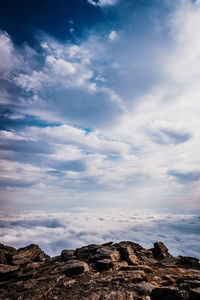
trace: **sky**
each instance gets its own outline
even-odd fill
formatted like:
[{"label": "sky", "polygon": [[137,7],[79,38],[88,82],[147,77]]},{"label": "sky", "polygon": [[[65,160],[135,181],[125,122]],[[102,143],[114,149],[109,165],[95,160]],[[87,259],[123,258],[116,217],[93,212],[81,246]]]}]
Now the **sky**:
[{"label": "sky", "polygon": [[[118,220],[118,211],[123,211],[123,216],[129,224],[127,237],[135,238],[131,235],[130,212],[135,215],[136,211],[150,213],[157,225],[153,227],[156,239],[161,217],[166,225],[165,234],[172,228],[167,218],[175,218],[174,213],[188,224],[179,227],[173,237],[174,244],[166,239],[173,248],[180,229],[191,237],[190,242],[196,241],[195,251],[197,252],[198,217],[200,209],[200,106],[199,102],[200,86],[200,0],[182,0],[67,0],[45,0],[41,1],[29,0],[2,0],[0,4],[0,199],[1,211],[3,232],[1,236],[4,242],[17,245],[17,231],[27,228],[24,211],[32,222],[33,232],[40,226],[35,220],[36,211],[49,229],[49,211],[54,215],[54,220],[59,220],[60,213],[72,214],[78,218],[79,230],[84,226],[85,213],[92,223],[107,212],[113,215],[113,220]],[[68,244],[77,247],[79,237],[74,232],[73,241]],[[145,240],[149,235],[144,220]],[[106,232],[108,215],[102,225]],[[81,243],[92,241],[93,231],[90,238],[84,239]],[[189,224],[196,224],[193,232]],[[143,215],[137,214],[138,218],[145,219]],[[61,228],[68,228],[65,221]],[[13,223],[13,218],[22,223]],[[65,217],[73,220],[70,214]],[[103,240],[104,232],[99,239]],[[28,228],[31,240],[32,234]],[[22,235],[20,241],[26,238]]]}]

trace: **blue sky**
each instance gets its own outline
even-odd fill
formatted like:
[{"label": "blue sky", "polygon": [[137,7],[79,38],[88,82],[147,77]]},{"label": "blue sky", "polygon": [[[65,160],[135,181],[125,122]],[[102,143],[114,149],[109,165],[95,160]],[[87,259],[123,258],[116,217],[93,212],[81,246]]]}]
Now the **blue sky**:
[{"label": "blue sky", "polygon": [[41,1],[7,1],[0,3],[0,115],[1,119],[0,136],[0,168],[1,210],[5,212],[28,210],[46,210],[57,211],[78,208],[101,209],[118,208],[197,213],[199,209],[200,187],[200,125],[199,121],[200,109],[199,101],[200,89],[200,1],[180,0],[175,1],[143,0],[101,0]]}]

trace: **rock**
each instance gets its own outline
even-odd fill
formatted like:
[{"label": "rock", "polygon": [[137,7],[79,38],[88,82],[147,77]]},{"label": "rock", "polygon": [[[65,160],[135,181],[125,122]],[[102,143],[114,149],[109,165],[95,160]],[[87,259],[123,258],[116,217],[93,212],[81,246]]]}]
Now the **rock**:
[{"label": "rock", "polygon": [[189,298],[189,294],[188,292],[184,290],[180,290],[177,288],[170,288],[166,287],[166,288],[159,287],[152,290],[151,296],[151,300],[182,300],[191,299]]},{"label": "rock", "polygon": [[23,248],[18,249],[11,259],[13,259],[12,263],[15,265],[20,265],[32,262],[45,262],[49,257],[36,245],[32,244],[28,246]]},{"label": "rock", "polygon": [[0,280],[6,280],[14,278],[14,277],[17,273],[18,269],[19,271],[19,266],[13,266],[2,264],[0,264]]},{"label": "rock", "polygon": [[93,258],[94,262],[96,260],[109,259],[113,262],[115,262],[119,261],[120,257],[120,253],[114,248],[111,246],[112,247],[104,246],[106,247],[102,247],[97,249]]},{"label": "rock", "polygon": [[138,259],[136,255],[134,253],[134,249],[133,251],[132,244],[129,242],[122,242],[118,244],[116,244],[116,247],[120,254],[122,259],[128,262],[128,264],[138,264]]},{"label": "rock", "polygon": [[75,255],[75,251],[73,250],[62,250],[61,255],[62,260],[65,261],[71,260],[75,258],[74,253]]},{"label": "rock", "polygon": [[82,248],[77,248],[75,251],[75,256],[79,259],[85,260],[87,261],[91,259],[91,258],[99,247],[102,247],[99,245],[93,244],[89,244],[91,245],[80,247]]},{"label": "rock", "polygon": [[63,272],[65,275],[70,276],[80,275],[81,274],[89,271],[89,266],[84,262],[76,260],[71,260],[66,263],[65,268]]},{"label": "rock", "polygon": [[[101,245],[89,245],[75,250],[63,250],[60,256],[49,259],[36,244],[18,250],[6,248],[7,246],[0,245],[2,259],[5,263],[0,265],[0,294],[2,299],[35,300],[44,299],[51,300],[67,300],[71,299],[76,300],[141,300],[173,300],[200,299],[199,295],[200,291],[200,270],[193,265],[199,264],[196,259],[190,258],[185,259],[173,258],[168,252],[167,248],[161,243],[156,243],[154,254],[154,258],[151,250],[146,250],[138,244],[131,242],[123,242],[115,244],[109,243]],[[6,260],[4,255],[6,251],[10,255],[10,259]]]},{"label": "rock", "polygon": [[129,265],[128,264],[126,261],[117,261],[119,262],[115,262],[114,265],[116,269],[121,269],[122,271],[124,267],[124,269],[128,268]]},{"label": "rock", "polygon": [[137,293],[138,295],[142,295],[149,294],[153,291],[152,290],[156,288],[155,285],[151,284],[152,283],[140,282],[142,283],[138,283],[134,285],[134,289]]},{"label": "rock", "polygon": [[154,256],[154,258],[155,258],[159,260],[161,259],[165,259],[166,257],[170,257],[171,255],[170,253],[169,255],[168,248],[161,242],[158,242],[154,243],[154,249],[153,247],[152,252]]},{"label": "rock", "polygon": [[11,264],[12,262],[12,257],[13,255],[16,251],[16,249],[12,247],[8,246],[6,246],[0,243],[0,264]]},{"label": "rock", "polygon": [[179,256],[178,255],[178,259],[177,263],[182,266],[186,266],[194,268],[200,269],[200,266],[199,259],[193,257]]},{"label": "rock", "polygon": [[142,282],[145,278],[145,272],[143,271],[127,271],[124,273],[124,277],[125,281],[129,281],[135,283],[137,283]]},{"label": "rock", "polygon": [[113,267],[113,261],[110,259],[101,259],[103,260],[98,260],[95,264],[96,269],[99,270],[108,270]]},{"label": "rock", "polygon": [[104,297],[103,299],[106,300],[123,300],[127,299],[124,294],[125,293],[123,293],[119,291],[114,291],[105,296]]},{"label": "rock", "polygon": [[191,289],[190,292],[190,298],[188,299],[193,300],[199,300],[200,298],[200,288],[195,288],[197,289]]},{"label": "rock", "polygon": [[183,282],[189,286],[189,287],[193,289],[194,288],[200,288],[200,277],[199,280],[187,280]]},{"label": "rock", "polygon": [[119,269],[124,270],[142,270],[146,272],[147,273],[152,273],[153,271],[153,270],[150,266],[144,265],[126,265],[128,266],[123,266]]}]

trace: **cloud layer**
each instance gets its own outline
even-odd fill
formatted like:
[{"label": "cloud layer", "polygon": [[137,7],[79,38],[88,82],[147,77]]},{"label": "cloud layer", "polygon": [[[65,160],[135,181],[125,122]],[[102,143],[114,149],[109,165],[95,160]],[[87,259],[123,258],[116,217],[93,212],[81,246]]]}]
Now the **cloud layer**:
[{"label": "cloud layer", "polygon": [[15,214],[8,217],[1,217],[0,223],[1,231],[1,242],[16,247],[22,247],[31,243],[37,243],[47,253],[52,256],[59,255],[62,249],[74,249],[90,243],[103,243],[111,241],[116,242],[124,240],[129,240],[137,242],[147,248],[151,248],[155,241],[163,241],[167,246],[173,255],[186,255],[199,257],[199,215],[163,214],[148,213],[146,212],[122,211],[111,209],[113,210],[102,211],[80,210],[68,212],[56,213],[38,212]]}]

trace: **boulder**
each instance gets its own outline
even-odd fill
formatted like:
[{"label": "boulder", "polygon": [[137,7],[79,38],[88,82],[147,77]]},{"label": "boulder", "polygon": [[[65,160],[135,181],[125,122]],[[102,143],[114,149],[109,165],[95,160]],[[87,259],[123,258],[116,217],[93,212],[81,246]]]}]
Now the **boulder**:
[{"label": "boulder", "polygon": [[134,285],[134,289],[137,293],[138,295],[142,295],[149,294],[153,291],[152,290],[156,288],[155,285],[152,284],[147,282],[140,282],[142,283],[138,283]]},{"label": "boulder", "polygon": [[113,261],[110,259],[100,259],[102,260],[98,260],[95,264],[95,267],[96,269],[101,271],[104,270],[108,270],[113,267]]},{"label": "boulder", "polygon": [[75,251],[73,250],[62,250],[61,255],[61,257],[63,261],[67,261],[70,260],[75,259],[75,255],[74,257]]},{"label": "boulder", "polygon": [[71,260],[67,262],[64,268],[63,273],[68,276],[73,276],[82,274],[89,271],[89,266],[84,262],[76,260]]},{"label": "boulder", "polygon": [[155,243],[154,244],[154,249],[153,247],[152,252],[153,254],[155,259],[159,260],[164,259],[168,257],[171,257],[171,255],[168,251],[168,248],[161,242],[157,242]]},{"label": "boulder", "polygon": [[194,268],[200,269],[200,266],[199,259],[193,257],[183,256],[178,256],[178,261],[177,263],[182,266],[186,266]]},{"label": "boulder", "polygon": [[122,242],[118,244],[116,244],[116,247],[119,252],[121,256],[122,260],[124,260],[129,264],[134,264],[134,265],[139,263],[137,256],[134,254],[133,245],[129,242]]},{"label": "boulder", "polygon": [[94,261],[105,259],[109,259],[113,262],[116,262],[120,260],[120,254],[115,248],[111,246],[111,247],[106,246],[104,247],[98,248],[95,252],[95,254],[93,258]]},{"label": "boulder", "polygon": [[50,257],[44,253],[37,245],[33,244],[30,245],[23,248],[19,248],[15,253],[12,258],[13,262],[12,260],[13,265],[21,265],[26,264],[32,262],[44,262]]},{"label": "boulder", "polygon": [[4,245],[0,243],[0,264],[11,264],[12,262],[12,257],[13,255],[16,251],[16,249],[12,247]]},{"label": "boulder", "polygon": [[77,248],[75,251],[75,256],[79,259],[86,260],[86,261],[90,260],[93,255],[94,257],[94,254],[99,247],[102,247],[99,245],[93,244],[89,244],[91,245],[80,247],[82,248]]}]

